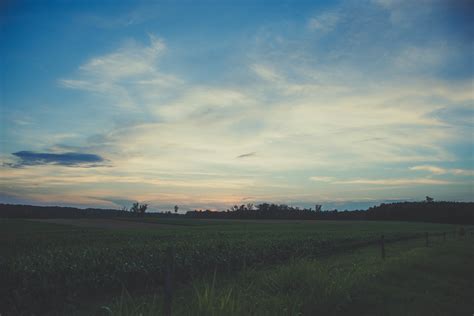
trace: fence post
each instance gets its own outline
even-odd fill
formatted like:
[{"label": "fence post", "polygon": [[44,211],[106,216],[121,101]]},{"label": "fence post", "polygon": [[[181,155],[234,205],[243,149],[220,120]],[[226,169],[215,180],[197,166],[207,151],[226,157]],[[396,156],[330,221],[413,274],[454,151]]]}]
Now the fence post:
[{"label": "fence post", "polygon": [[384,261],[385,259],[385,250],[384,235],[381,235],[380,243],[381,247],[381,256]]},{"label": "fence post", "polygon": [[429,236],[428,232],[425,232],[425,246],[428,247],[429,247]]},{"label": "fence post", "polygon": [[164,284],[164,297],[163,312],[165,316],[170,316],[171,314],[173,294],[173,281],[174,265],[175,251],[174,246],[169,246],[166,250],[166,262]]}]

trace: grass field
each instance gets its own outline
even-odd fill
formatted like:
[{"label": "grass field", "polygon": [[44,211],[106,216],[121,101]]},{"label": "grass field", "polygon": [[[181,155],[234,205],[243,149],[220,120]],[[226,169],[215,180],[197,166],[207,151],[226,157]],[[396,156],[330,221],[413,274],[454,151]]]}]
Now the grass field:
[{"label": "grass field", "polygon": [[[378,315],[471,315],[474,311],[472,302],[474,266],[474,251],[470,226],[464,239],[454,235],[457,227],[451,225],[399,222],[251,221],[174,219],[96,220],[84,219],[44,221],[4,220],[0,221],[0,314],[5,315],[57,314],[156,315],[163,311],[163,287],[167,257],[166,250],[171,246],[175,249],[174,268],[173,315],[313,315],[317,314]],[[385,234],[387,258],[382,261],[377,240]],[[430,247],[425,246],[424,232],[430,233]],[[446,241],[436,233],[448,232]]]}]

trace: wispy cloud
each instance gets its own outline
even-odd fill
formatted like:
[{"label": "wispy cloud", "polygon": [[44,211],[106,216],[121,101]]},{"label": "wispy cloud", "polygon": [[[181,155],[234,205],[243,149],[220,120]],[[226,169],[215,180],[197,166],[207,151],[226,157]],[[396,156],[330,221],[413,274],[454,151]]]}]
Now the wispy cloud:
[{"label": "wispy cloud", "polygon": [[236,157],[236,158],[240,159],[243,158],[247,158],[256,156],[257,153],[255,152],[252,152],[248,153],[242,154]]},{"label": "wispy cloud", "polygon": [[137,95],[140,96],[140,90],[164,88],[179,84],[180,80],[173,76],[161,72],[158,67],[158,59],[166,52],[166,46],[163,40],[149,33],[149,45],[143,45],[133,40],[128,40],[115,52],[101,56],[92,58],[84,64],[79,67],[77,78],[67,79],[60,79],[59,82],[63,87],[98,93],[111,100],[110,104],[127,109],[135,109],[140,106],[141,96],[137,101]]},{"label": "wispy cloud", "polygon": [[277,82],[282,80],[283,79],[280,74],[278,74],[276,70],[274,68],[267,65],[261,64],[252,64],[251,68],[259,77],[267,81],[273,82]]},{"label": "wispy cloud", "polygon": [[414,179],[406,178],[400,179],[365,179],[343,180],[338,180],[333,183],[340,184],[351,184],[372,185],[395,186],[423,185],[443,185],[452,184],[452,181],[438,179],[426,178],[412,178]]},{"label": "wispy cloud", "polygon": [[341,18],[339,14],[335,12],[325,12],[311,18],[308,22],[308,28],[313,31],[317,31],[323,33],[327,33],[334,29]]},{"label": "wispy cloud", "polygon": [[324,176],[313,176],[309,178],[311,181],[320,182],[330,182],[334,181],[334,177]]},{"label": "wispy cloud", "polygon": [[79,15],[78,20],[79,22],[88,26],[94,26],[99,28],[110,29],[123,28],[131,26],[135,26],[154,19],[158,18],[160,11],[158,5],[150,4],[146,6],[140,6],[134,9],[130,10],[123,14],[115,15],[97,15],[93,14]]},{"label": "wispy cloud", "polygon": [[418,166],[414,166],[410,168],[410,170],[419,171],[426,171],[435,174],[439,175],[448,174],[466,176],[474,176],[474,170],[458,169],[457,168],[453,169],[448,169],[430,165],[420,165]]},{"label": "wispy cloud", "polygon": [[377,179],[366,179],[362,178],[356,179],[342,179],[334,177],[320,176],[314,176],[309,178],[312,181],[318,182],[322,182],[334,184],[355,185],[369,185],[392,186],[400,186],[423,185],[446,185],[451,184],[454,182],[446,180],[427,178],[399,178]]}]

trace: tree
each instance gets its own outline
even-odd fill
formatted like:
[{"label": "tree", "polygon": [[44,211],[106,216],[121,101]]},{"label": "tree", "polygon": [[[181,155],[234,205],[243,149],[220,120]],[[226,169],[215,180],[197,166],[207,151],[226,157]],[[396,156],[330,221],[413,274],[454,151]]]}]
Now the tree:
[{"label": "tree", "polygon": [[178,205],[175,205],[174,208],[174,212],[177,213],[179,208]]},{"label": "tree", "polygon": [[317,212],[321,212],[322,210],[322,205],[316,204],[315,207],[315,211]]},{"label": "tree", "polygon": [[143,216],[148,206],[147,204],[140,204],[137,202],[135,203],[133,203],[132,207],[130,209],[131,212],[135,213],[140,216]]},{"label": "tree", "polygon": [[424,200],[428,203],[430,203],[434,201],[434,199],[432,197],[426,196],[426,200]]}]

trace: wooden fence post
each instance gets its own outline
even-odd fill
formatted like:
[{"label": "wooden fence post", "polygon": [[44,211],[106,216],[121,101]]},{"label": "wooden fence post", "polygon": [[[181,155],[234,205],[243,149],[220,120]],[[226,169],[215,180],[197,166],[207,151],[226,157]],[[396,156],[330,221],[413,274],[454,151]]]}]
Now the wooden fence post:
[{"label": "wooden fence post", "polygon": [[384,261],[385,259],[385,250],[384,235],[381,235],[380,243],[381,247],[381,256]]},{"label": "wooden fence post", "polygon": [[175,251],[174,246],[169,246],[166,250],[166,263],[164,281],[164,297],[163,312],[165,316],[170,316],[172,310],[173,288],[173,279],[174,267]]},{"label": "wooden fence post", "polygon": [[428,232],[425,232],[425,246],[428,247],[429,247],[429,236]]}]

